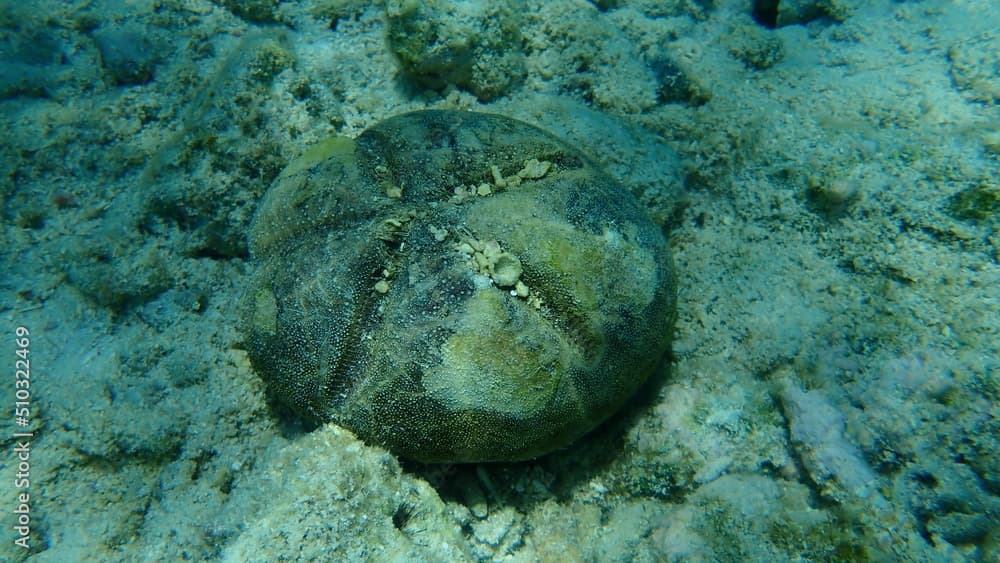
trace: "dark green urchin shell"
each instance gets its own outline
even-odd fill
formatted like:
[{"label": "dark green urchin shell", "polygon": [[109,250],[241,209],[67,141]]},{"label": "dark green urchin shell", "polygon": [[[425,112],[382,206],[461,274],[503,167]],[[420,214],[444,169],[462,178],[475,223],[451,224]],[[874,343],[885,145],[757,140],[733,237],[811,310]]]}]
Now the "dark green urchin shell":
[{"label": "dark green urchin shell", "polygon": [[382,445],[403,457],[430,462],[510,461],[532,458],[568,444],[606,419],[643,383],[668,347],[675,314],[675,279],[666,239],[631,194],[577,151],[547,133],[525,123],[497,115],[452,111],[420,111],[390,118],[366,130],[356,140],[331,138],[288,165],[261,203],[251,229],[250,247],[258,268],[243,302],[246,343],[251,362],[278,398],[306,417],[343,424],[368,442]]}]

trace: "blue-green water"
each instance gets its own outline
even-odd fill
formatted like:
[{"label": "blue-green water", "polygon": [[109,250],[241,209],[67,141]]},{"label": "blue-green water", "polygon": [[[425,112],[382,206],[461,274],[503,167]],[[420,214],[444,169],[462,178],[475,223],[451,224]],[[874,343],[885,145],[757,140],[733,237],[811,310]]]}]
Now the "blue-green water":
[{"label": "blue-green water", "polygon": [[[0,559],[12,561],[230,560],[427,561],[990,561],[1000,558],[1000,421],[1000,234],[1000,6],[990,1],[805,0],[768,2],[671,0],[460,2],[37,0],[0,3],[0,193],[2,201],[0,312],[5,320],[7,431],[0,471],[3,535]],[[630,191],[669,240],[680,285],[673,345],[649,383],[616,416],[567,448],[520,463],[423,465],[403,460],[335,425],[317,427],[298,418],[270,394],[246,355],[240,301],[255,268],[246,239],[258,204],[287,163],[330,136],[353,137],[387,117],[429,107],[505,114],[550,131],[584,153]],[[384,274],[393,283],[419,283],[419,272]]]}]

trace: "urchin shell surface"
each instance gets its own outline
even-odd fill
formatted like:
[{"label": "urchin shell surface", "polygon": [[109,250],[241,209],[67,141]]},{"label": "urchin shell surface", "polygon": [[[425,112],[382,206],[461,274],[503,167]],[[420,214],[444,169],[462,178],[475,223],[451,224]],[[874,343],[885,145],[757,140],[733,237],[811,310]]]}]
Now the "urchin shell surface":
[{"label": "urchin shell surface", "polygon": [[356,139],[330,138],[288,165],[262,201],[251,228],[250,245],[257,268],[243,301],[245,341],[252,364],[280,400],[311,420],[336,422],[404,457],[427,462],[513,461],[532,458],[569,444],[608,417],[644,382],[667,348],[675,314],[675,279],[666,239],[629,192],[572,147],[536,127],[498,115],[453,111],[420,111],[390,118],[366,130]]}]

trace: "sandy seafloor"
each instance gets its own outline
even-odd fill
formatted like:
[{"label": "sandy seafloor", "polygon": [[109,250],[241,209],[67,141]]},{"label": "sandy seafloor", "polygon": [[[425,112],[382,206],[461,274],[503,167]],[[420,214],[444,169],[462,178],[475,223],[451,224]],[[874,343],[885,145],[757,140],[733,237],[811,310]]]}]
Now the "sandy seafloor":
[{"label": "sandy seafloor", "polygon": [[[987,0],[781,0],[776,14],[739,0],[658,0],[413,3],[406,2],[165,0],[4,1],[0,5],[2,271],[4,456],[0,460],[1,561],[231,560],[236,561],[995,561],[1000,560],[1000,74],[1000,4]],[[578,444],[535,461],[512,464],[422,466],[398,460],[337,427],[306,428],[271,403],[241,348],[239,298],[252,269],[245,240],[255,205],[282,167],[312,144],[330,135],[353,136],[385,117],[422,107],[483,110],[520,118],[572,141],[631,189],[668,232],[680,278],[679,318],[671,357],[650,392]],[[30,423],[14,426],[16,330],[30,329]],[[387,20],[438,34],[436,46],[387,40]],[[30,431],[30,486],[15,487],[17,431]],[[30,494],[30,549],[16,546],[16,495]],[[392,53],[417,50],[408,67]],[[449,55],[448,46],[465,45],[463,60]]]}]

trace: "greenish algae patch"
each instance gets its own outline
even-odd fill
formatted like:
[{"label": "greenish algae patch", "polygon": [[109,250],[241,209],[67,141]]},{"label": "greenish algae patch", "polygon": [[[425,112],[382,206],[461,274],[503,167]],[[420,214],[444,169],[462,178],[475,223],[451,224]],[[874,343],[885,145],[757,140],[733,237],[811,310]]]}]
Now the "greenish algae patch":
[{"label": "greenish algae patch", "polygon": [[253,318],[253,322],[256,327],[263,332],[272,334],[276,331],[277,325],[277,304],[273,292],[267,288],[261,288],[256,294],[254,299]]},{"label": "greenish algae patch", "polygon": [[550,401],[567,369],[579,361],[579,355],[572,352],[560,334],[547,324],[525,317],[539,314],[526,308],[516,313],[510,310],[502,293],[491,290],[481,290],[468,303],[468,309],[460,322],[460,328],[442,345],[442,363],[424,376],[424,385],[432,396],[456,410],[479,409],[498,411],[521,417],[535,414]]},{"label": "greenish algae patch", "polygon": [[290,163],[282,173],[282,176],[293,175],[312,168],[324,161],[332,158],[336,158],[348,161],[352,160],[355,144],[353,140],[348,138],[335,136],[326,139],[305,151],[300,156]]},{"label": "greenish algae patch", "polygon": [[985,222],[996,218],[1000,210],[1000,186],[983,182],[965,189],[952,196],[949,200],[947,208],[949,214],[956,218],[976,222]]}]

